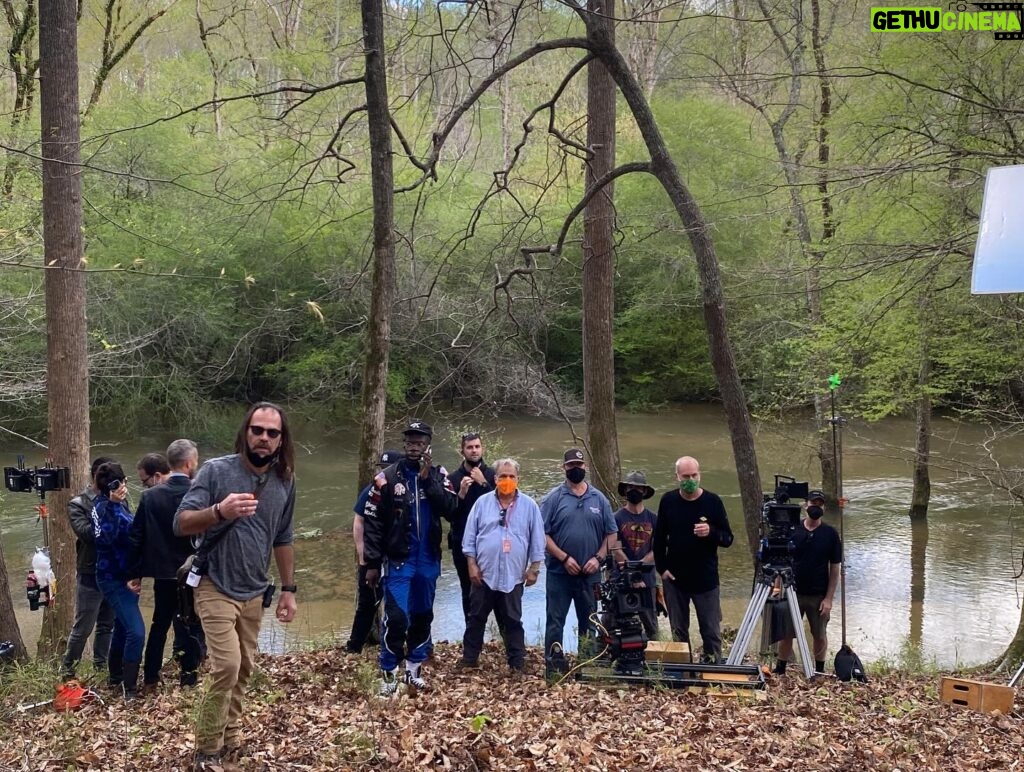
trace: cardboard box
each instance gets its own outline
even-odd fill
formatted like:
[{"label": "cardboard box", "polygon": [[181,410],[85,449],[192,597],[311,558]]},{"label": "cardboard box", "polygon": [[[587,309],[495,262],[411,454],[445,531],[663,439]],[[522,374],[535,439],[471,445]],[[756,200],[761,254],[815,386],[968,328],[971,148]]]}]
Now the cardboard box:
[{"label": "cardboard box", "polygon": [[646,659],[648,663],[658,662],[680,664],[689,664],[692,660],[688,643],[681,642],[651,641],[647,643],[646,654]]},{"label": "cardboard box", "polygon": [[1009,686],[953,677],[942,677],[940,697],[944,703],[968,708],[985,713],[999,712],[1007,715],[1012,711],[1015,697],[1015,690]]}]

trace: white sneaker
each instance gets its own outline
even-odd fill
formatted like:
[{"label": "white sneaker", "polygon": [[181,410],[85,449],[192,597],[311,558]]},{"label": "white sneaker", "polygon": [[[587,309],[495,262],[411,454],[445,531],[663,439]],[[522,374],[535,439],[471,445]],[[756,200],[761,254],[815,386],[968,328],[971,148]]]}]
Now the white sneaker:
[{"label": "white sneaker", "polygon": [[421,663],[407,663],[405,669],[405,683],[419,690],[425,690],[429,688],[427,683],[421,676]]},{"label": "white sneaker", "polygon": [[393,696],[397,693],[399,685],[398,676],[398,667],[391,670],[381,670],[381,680],[378,691],[378,696],[385,697],[389,697]]}]

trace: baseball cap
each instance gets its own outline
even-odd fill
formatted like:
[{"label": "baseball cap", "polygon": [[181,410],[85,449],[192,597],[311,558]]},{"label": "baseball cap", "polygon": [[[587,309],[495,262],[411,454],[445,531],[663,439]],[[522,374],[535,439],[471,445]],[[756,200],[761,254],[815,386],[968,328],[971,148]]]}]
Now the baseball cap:
[{"label": "baseball cap", "polygon": [[826,498],[822,490],[815,489],[808,492],[807,501],[818,499],[825,500]]},{"label": "baseball cap", "polygon": [[563,463],[577,462],[581,462],[585,461],[583,452],[578,448],[573,447],[566,450],[564,454]]},{"label": "baseball cap", "polygon": [[419,420],[415,420],[410,422],[402,433],[404,435],[417,434],[424,435],[428,437],[432,437],[432,429],[430,425],[423,421]]},{"label": "baseball cap", "polygon": [[399,462],[404,456],[403,451],[393,450],[386,450],[381,453],[378,463],[378,466],[387,466]]}]

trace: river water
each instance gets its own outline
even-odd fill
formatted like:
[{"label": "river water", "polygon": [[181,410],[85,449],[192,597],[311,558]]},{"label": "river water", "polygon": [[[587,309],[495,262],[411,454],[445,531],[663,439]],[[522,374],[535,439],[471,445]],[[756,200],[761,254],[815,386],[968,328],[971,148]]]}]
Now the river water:
[{"label": "river water", "polygon": [[[988,437],[985,427],[936,420],[931,506],[926,530],[913,534],[908,516],[913,423],[892,419],[872,424],[852,424],[844,430],[845,553],[848,640],[865,661],[922,662],[947,668],[981,663],[999,654],[1011,639],[1020,619],[1021,588],[1012,576],[1021,559],[1024,515],[972,471],[984,459],[979,445]],[[296,550],[300,616],[289,626],[279,625],[268,612],[260,647],[278,651],[345,641],[353,613],[355,564],[351,535],[352,507],[356,494],[357,429],[350,427],[325,435],[323,425],[304,425],[295,429],[301,446],[297,460]],[[643,469],[659,494],[674,485],[673,463],[683,453],[700,459],[704,487],[723,496],[737,540],[731,548],[720,552],[724,626],[738,627],[750,598],[752,572],[746,549],[731,447],[723,414],[714,407],[695,406],[649,414],[620,414],[617,422],[623,470]],[[510,454],[522,463],[521,488],[537,498],[561,480],[559,465],[564,448],[574,444],[565,423],[517,416],[471,426],[483,433],[487,459]],[[38,635],[40,614],[30,612],[20,590],[33,548],[43,538],[33,510],[33,496],[0,491],[0,528],[20,625],[30,648]],[[772,421],[757,426],[760,470],[767,491],[776,472],[819,484],[809,423]],[[461,640],[463,626],[457,578],[446,551],[435,607],[434,640]],[[128,470],[143,453],[164,449],[175,433],[162,431],[125,438],[96,431],[97,452],[118,457]],[[524,623],[529,644],[543,640],[544,595],[542,580],[524,594]],[[434,459],[452,468],[458,463],[456,430],[446,431],[444,418],[427,416],[435,427]],[[42,462],[37,448],[7,438],[0,445],[4,466],[22,452],[30,465]],[[1004,442],[997,449],[1004,465],[1015,466],[1024,453],[1024,440]],[[830,628],[831,655],[842,637],[838,592]],[[203,458],[223,454],[229,448],[199,445]],[[398,434],[388,445],[401,447]],[[648,503],[656,510],[657,496]]]}]

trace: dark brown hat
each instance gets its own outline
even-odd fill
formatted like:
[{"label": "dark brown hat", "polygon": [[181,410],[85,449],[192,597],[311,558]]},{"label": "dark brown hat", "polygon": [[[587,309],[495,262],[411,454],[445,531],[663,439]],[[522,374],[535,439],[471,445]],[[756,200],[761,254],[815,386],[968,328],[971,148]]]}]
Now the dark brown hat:
[{"label": "dark brown hat", "polygon": [[583,452],[578,448],[573,447],[566,450],[564,456],[563,463],[578,462],[584,462],[585,458]]},{"label": "dark brown hat", "polygon": [[618,484],[618,492],[620,496],[625,496],[626,489],[629,487],[639,487],[644,489],[643,499],[650,499],[655,493],[655,489],[647,484],[645,473],[638,471],[633,471],[626,475],[624,479]]}]

